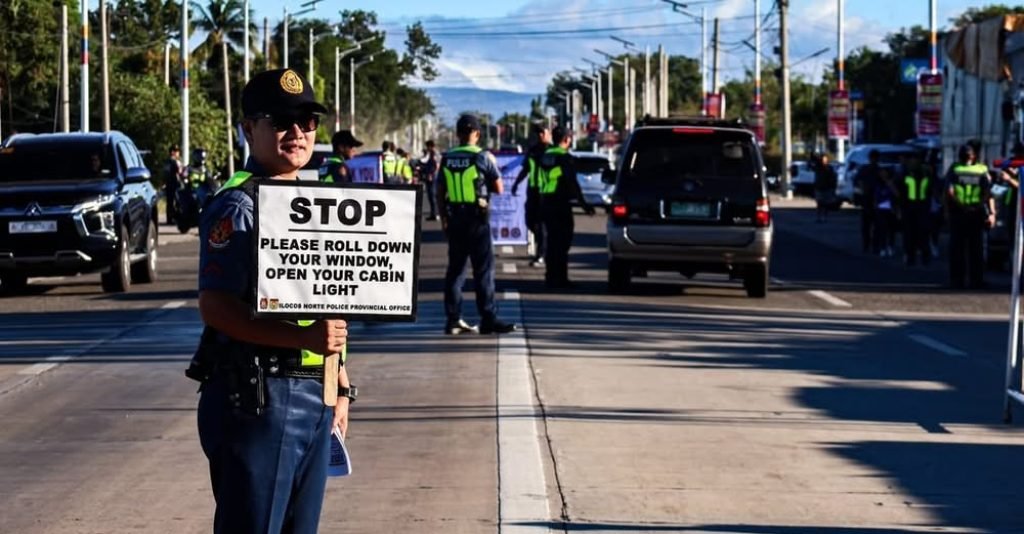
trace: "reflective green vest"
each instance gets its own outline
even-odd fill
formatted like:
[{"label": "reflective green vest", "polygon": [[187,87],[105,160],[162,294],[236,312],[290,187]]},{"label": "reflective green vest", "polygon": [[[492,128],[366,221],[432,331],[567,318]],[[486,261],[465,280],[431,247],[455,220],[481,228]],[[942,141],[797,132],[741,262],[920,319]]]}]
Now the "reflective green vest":
[{"label": "reflective green vest", "polygon": [[[252,177],[252,173],[245,171],[238,171],[216,192],[219,194],[229,189],[239,187]],[[322,366],[324,362],[324,356],[320,354],[305,349],[301,349],[301,366]],[[315,320],[298,320],[297,324],[303,327],[307,327],[315,323]],[[343,349],[341,355],[341,361],[345,362],[347,355],[347,343]]]},{"label": "reflective green vest", "polygon": [[446,197],[449,203],[456,204],[477,204],[477,184],[480,174],[475,163],[475,159],[482,149],[476,146],[464,145],[450,150],[446,156],[443,169],[446,186]]},{"label": "reflective green vest", "polygon": [[325,158],[318,172],[320,180],[325,183],[334,183],[334,178],[331,172],[331,165],[339,166],[344,164],[344,159],[337,156],[331,156],[326,158]]},{"label": "reflective green vest", "polygon": [[408,160],[404,158],[399,158],[397,168],[398,166],[397,174],[403,181],[407,183],[411,183],[413,178],[413,170]]},{"label": "reflective green vest", "polygon": [[189,183],[196,187],[201,184],[206,180],[206,175],[205,171],[201,168],[197,168],[189,167],[188,174]]},{"label": "reflective green vest", "polygon": [[[543,166],[539,166],[539,189],[541,195],[552,195],[558,190],[559,180],[565,173],[559,164],[554,167],[546,170]],[[568,154],[567,150],[561,147],[556,146],[548,149],[544,155],[552,155],[556,157],[563,155]]]},{"label": "reflective green vest", "polygon": [[382,172],[385,177],[395,177],[398,173],[399,158],[393,153],[388,152],[383,155],[382,166]]},{"label": "reflective green vest", "polygon": [[962,182],[968,183],[957,183],[953,185],[955,197],[958,204],[962,206],[977,206],[982,204],[981,193],[980,178],[987,174],[988,170],[987,165],[976,163],[971,165],[958,164],[953,167],[953,173],[960,177]]},{"label": "reflective green vest", "polygon": [[926,177],[918,179],[918,178],[911,175],[905,176],[905,182],[907,193],[907,200],[913,203],[922,202],[929,200],[928,193],[928,188],[930,183],[930,179]]},{"label": "reflective green vest", "polygon": [[534,158],[528,156],[527,160],[529,177],[528,182],[528,189],[539,189],[539,175],[538,177],[539,166]]}]

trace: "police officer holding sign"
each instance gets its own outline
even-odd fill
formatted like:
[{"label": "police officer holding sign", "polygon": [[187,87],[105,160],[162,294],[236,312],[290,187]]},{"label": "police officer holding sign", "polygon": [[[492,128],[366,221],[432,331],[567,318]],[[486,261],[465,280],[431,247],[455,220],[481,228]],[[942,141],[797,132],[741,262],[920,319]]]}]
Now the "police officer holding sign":
[{"label": "police officer holding sign", "polygon": [[574,221],[571,202],[575,198],[589,215],[594,215],[594,208],[587,204],[578,183],[574,158],[568,151],[571,141],[571,133],[559,125],[552,132],[553,146],[546,150],[540,162],[540,192],[541,206],[547,241],[545,283],[548,288],[572,288],[568,275],[568,258],[574,232]]},{"label": "police officer holding sign", "polygon": [[977,162],[975,150],[969,145],[964,145],[959,149],[958,160],[947,173],[946,180],[950,219],[950,285],[954,288],[964,288],[965,273],[971,288],[980,288],[984,286],[983,273],[983,241],[985,232],[995,224],[995,206],[991,194],[991,182],[986,164]]},{"label": "police officer holding sign", "polygon": [[467,259],[471,260],[476,293],[476,303],[481,319],[479,334],[499,334],[515,331],[516,325],[498,320],[495,299],[495,283],[493,246],[489,217],[490,194],[501,194],[503,189],[501,175],[493,155],[476,146],[482,128],[474,115],[463,115],[457,121],[456,132],[461,145],[450,150],[443,158],[440,164],[442,175],[437,186],[438,201],[441,207],[442,225],[448,240],[448,263],[445,280],[446,335],[456,335],[478,331],[464,321],[461,314],[463,286]]},{"label": "police officer holding sign", "polygon": [[340,130],[332,136],[333,155],[324,160],[319,170],[319,181],[326,183],[349,183],[353,181],[346,163],[355,156],[357,148],[363,146],[363,143],[354,137],[350,130]]},{"label": "police officer holding sign", "polygon": [[298,180],[297,171],[310,160],[323,105],[315,101],[310,85],[298,74],[288,68],[257,73],[245,87],[242,95],[243,127],[252,155],[244,170],[237,173],[220,189],[204,213],[200,226],[199,309],[205,327],[197,353],[186,374],[202,382],[198,411],[199,438],[208,461],[216,506],[214,533],[316,533],[326,484],[331,432],[336,425],[344,435],[347,429],[349,402],[356,397],[343,365],[338,372],[338,401],[329,400],[323,380],[326,356],[344,352],[348,327],[343,319],[293,322],[254,318],[252,269],[255,237],[254,211],[255,180]]}]

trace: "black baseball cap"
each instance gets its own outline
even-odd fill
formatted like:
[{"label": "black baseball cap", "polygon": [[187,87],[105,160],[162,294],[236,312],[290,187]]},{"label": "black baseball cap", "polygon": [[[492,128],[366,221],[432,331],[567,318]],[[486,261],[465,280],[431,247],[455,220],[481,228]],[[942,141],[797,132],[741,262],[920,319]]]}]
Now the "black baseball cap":
[{"label": "black baseball cap", "polygon": [[336,146],[359,147],[363,146],[363,142],[354,137],[351,130],[338,130],[332,137],[332,146]]},{"label": "black baseball cap", "polygon": [[241,100],[243,115],[249,117],[262,113],[273,114],[294,114],[304,112],[327,113],[327,108],[316,100],[311,86],[300,74],[290,69],[277,69],[259,72],[244,87]]},{"label": "black baseball cap", "polygon": [[479,120],[475,115],[469,114],[465,114],[460,116],[457,122],[456,128],[457,134],[467,134],[473,131],[478,131],[482,130]]}]

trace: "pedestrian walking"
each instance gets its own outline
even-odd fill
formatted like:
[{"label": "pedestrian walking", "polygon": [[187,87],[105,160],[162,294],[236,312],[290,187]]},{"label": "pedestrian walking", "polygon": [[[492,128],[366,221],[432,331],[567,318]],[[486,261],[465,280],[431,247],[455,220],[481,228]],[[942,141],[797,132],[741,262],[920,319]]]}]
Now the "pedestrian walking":
[{"label": "pedestrian walking", "polygon": [[243,130],[252,154],[244,169],[231,177],[204,212],[200,226],[199,311],[205,325],[198,349],[187,374],[202,382],[198,410],[198,427],[201,446],[207,458],[216,508],[213,531],[218,534],[251,533],[313,534],[317,532],[326,482],[332,428],[338,427],[343,435],[347,432],[349,403],[357,396],[343,364],[338,373],[339,398],[335,407],[326,406],[324,395],[324,355],[341,353],[343,362],[348,330],[344,320],[290,321],[253,318],[253,282],[250,272],[256,240],[253,215],[255,180],[298,180],[298,172],[310,159],[321,114],[328,110],[315,100],[310,84],[291,69],[260,72],[247,83],[242,92]]},{"label": "pedestrian walking", "polygon": [[169,155],[164,165],[163,171],[165,206],[165,214],[167,224],[172,224],[177,210],[176,197],[180,186],[180,182],[183,177],[183,164],[180,158],[181,156],[180,147],[176,144],[169,147]]},{"label": "pedestrian walking", "polygon": [[516,195],[521,182],[528,179],[527,184],[527,194],[525,206],[525,216],[527,228],[533,235],[535,255],[531,259],[529,264],[534,267],[543,267],[546,250],[546,237],[540,195],[540,161],[551,144],[551,130],[546,126],[539,124],[534,127],[537,141],[529,150],[525,158],[520,172],[513,184],[512,193]]},{"label": "pedestrian walking", "polygon": [[814,172],[815,172],[814,185],[815,197],[817,208],[817,222],[822,223],[827,222],[828,213],[834,203],[836,187],[838,182],[835,170],[829,163],[829,159],[827,154],[821,154],[816,162]]},{"label": "pedestrian walking", "polygon": [[927,166],[923,165],[918,156],[914,155],[907,158],[900,196],[901,200],[902,226],[904,241],[905,262],[909,266],[915,266],[919,258],[924,265],[929,265],[932,256],[929,238],[931,227],[931,206],[934,195],[935,180]]},{"label": "pedestrian walking", "polygon": [[[477,146],[480,138],[481,127],[476,115],[463,115],[457,120],[456,131],[460,144],[442,157],[441,167],[445,179],[438,183],[437,194],[441,210],[442,226],[448,241],[448,262],[444,284],[446,322],[444,331],[448,336],[477,332],[484,334],[500,334],[515,331],[516,325],[498,319],[495,298],[495,283],[493,243],[489,219],[490,195],[504,192],[501,176],[494,156]],[[481,320],[478,328],[468,324],[462,317],[462,290],[465,280],[465,268],[468,259],[472,266],[477,307]]]},{"label": "pedestrian walking", "polygon": [[880,182],[880,170],[879,163],[880,155],[878,150],[872,149],[869,153],[869,162],[858,169],[854,179],[855,190],[859,191],[860,216],[860,227],[863,252],[876,254],[880,252],[880,248],[875,237],[877,224],[877,215],[874,201],[877,188]]},{"label": "pedestrian walking", "polygon": [[971,288],[980,288],[984,286],[983,259],[983,243],[985,232],[995,224],[995,208],[991,193],[991,182],[986,165],[977,161],[975,150],[969,145],[964,145],[959,149],[957,162],[951,166],[946,176],[946,193],[949,205],[950,223],[950,287],[955,288],[963,288],[966,280]]},{"label": "pedestrian walking", "polygon": [[427,219],[432,221],[438,219],[436,179],[440,168],[440,157],[436,149],[436,143],[432,140],[426,141],[424,155],[420,169],[420,179],[425,185],[430,214]]},{"label": "pedestrian walking", "polygon": [[346,163],[355,156],[358,148],[364,146],[362,142],[353,136],[351,130],[338,130],[332,137],[332,144],[333,154],[324,160],[318,172],[320,182],[328,183],[351,183],[353,179]]},{"label": "pedestrian walking", "polygon": [[874,205],[876,226],[875,237],[879,246],[879,257],[893,257],[895,253],[895,237],[898,224],[898,218],[897,211],[899,198],[899,192],[893,176],[894,168],[882,168],[879,175],[880,181],[875,189]]},{"label": "pedestrian walking", "polygon": [[571,202],[576,199],[589,215],[594,215],[594,208],[586,203],[578,183],[575,160],[568,150],[572,140],[571,135],[564,127],[558,126],[552,132],[553,146],[547,149],[540,161],[540,195],[545,234],[547,238],[545,283],[548,288],[569,288],[573,285],[568,276],[568,259],[574,232],[574,220]]}]

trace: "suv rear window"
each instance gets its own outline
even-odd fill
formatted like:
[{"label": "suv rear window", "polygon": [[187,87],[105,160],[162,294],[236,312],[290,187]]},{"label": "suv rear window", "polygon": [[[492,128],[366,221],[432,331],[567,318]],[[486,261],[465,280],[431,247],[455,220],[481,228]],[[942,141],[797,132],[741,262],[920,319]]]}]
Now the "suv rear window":
[{"label": "suv rear window", "polygon": [[582,174],[601,174],[610,167],[609,162],[607,159],[593,157],[577,157],[575,161],[576,171]]},{"label": "suv rear window", "polygon": [[635,132],[629,146],[629,151],[624,159],[624,174],[644,181],[675,181],[694,178],[752,179],[756,176],[757,162],[756,150],[750,135],[742,132],[722,131],[699,128],[657,128]]},{"label": "suv rear window", "polygon": [[32,143],[28,144],[16,144],[0,149],[0,183],[28,181],[74,181],[96,179],[108,179],[116,175],[114,162],[109,146],[77,143]]}]

